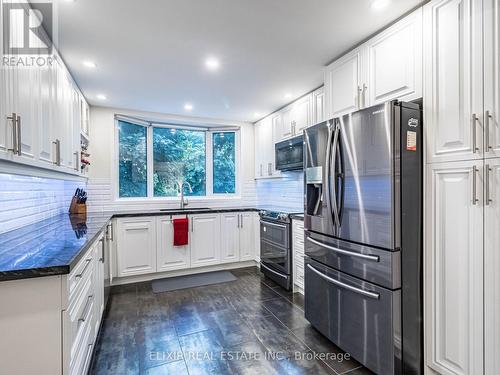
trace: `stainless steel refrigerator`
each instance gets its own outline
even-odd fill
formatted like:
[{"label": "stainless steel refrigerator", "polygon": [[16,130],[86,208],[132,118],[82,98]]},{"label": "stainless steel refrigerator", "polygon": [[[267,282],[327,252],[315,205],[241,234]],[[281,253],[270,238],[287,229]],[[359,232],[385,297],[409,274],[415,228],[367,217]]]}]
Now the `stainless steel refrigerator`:
[{"label": "stainless steel refrigerator", "polygon": [[304,139],[305,206],[304,211],[305,237],[305,315],[314,327],[368,368],[378,374],[423,374],[422,269],[422,133],[421,110],[419,104],[393,101],[321,123],[305,130]]}]

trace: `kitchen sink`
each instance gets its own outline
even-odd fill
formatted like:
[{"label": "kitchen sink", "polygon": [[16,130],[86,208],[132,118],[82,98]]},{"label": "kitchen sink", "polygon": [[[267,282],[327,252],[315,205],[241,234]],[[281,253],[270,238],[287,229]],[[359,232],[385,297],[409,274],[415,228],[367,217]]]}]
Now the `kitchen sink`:
[{"label": "kitchen sink", "polygon": [[176,208],[170,209],[172,208],[166,209],[160,209],[161,212],[181,212],[200,211],[209,211],[213,209],[204,207],[202,208],[183,208],[185,209]]}]

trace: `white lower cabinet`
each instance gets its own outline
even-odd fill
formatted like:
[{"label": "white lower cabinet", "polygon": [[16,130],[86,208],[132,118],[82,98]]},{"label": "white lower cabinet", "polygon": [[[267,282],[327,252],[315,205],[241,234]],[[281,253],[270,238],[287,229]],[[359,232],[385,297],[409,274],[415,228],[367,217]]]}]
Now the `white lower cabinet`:
[{"label": "white lower cabinet", "polygon": [[156,271],[158,272],[190,268],[190,245],[180,246],[174,246],[174,234],[173,219],[183,218],[186,216],[169,216],[165,217],[158,217],[156,220],[156,264],[157,266]]},{"label": "white lower cabinet", "polygon": [[240,250],[240,212],[232,212],[230,213],[225,213],[221,215],[221,263],[225,263],[234,262],[239,260]]},{"label": "white lower cabinet", "polygon": [[198,266],[212,265],[220,263],[220,232],[220,214],[201,214],[191,216],[190,221],[191,267]]},{"label": "white lower cabinet", "polygon": [[[482,161],[466,161],[431,164],[427,166],[426,199],[426,215],[425,272],[424,277],[425,291],[426,359],[426,365],[436,372],[443,374],[483,374],[483,228],[484,200],[483,190],[485,174]],[[495,290],[498,296],[498,283]],[[490,305],[494,309],[495,301]]]},{"label": "white lower cabinet", "polygon": [[221,215],[221,263],[225,263],[232,262],[252,260],[255,258],[254,225],[253,213],[249,212],[242,213],[238,212],[226,213]]},{"label": "white lower cabinet", "polygon": [[118,274],[119,277],[139,275],[156,272],[156,255],[155,218],[151,217],[136,217],[134,218],[121,218],[117,220],[117,230],[118,234],[117,238],[118,258],[117,256]]},{"label": "white lower cabinet", "polygon": [[255,259],[256,244],[260,243],[255,241],[255,232],[258,231],[259,226],[255,226],[255,217],[259,218],[258,213],[248,212],[239,213],[241,217],[240,222],[239,238],[240,256],[240,261],[247,261]]}]

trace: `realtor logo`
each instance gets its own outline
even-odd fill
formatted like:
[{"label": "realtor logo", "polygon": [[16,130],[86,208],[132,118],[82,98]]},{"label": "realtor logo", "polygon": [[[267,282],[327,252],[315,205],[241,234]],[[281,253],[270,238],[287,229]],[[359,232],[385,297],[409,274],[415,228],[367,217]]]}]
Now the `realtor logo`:
[{"label": "realtor logo", "polygon": [[52,54],[52,43],[50,39],[52,31],[53,16],[52,7],[52,3],[44,2],[15,2],[3,1],[3,22],[4,44],[3,51],[4,55],[48,55]]}]

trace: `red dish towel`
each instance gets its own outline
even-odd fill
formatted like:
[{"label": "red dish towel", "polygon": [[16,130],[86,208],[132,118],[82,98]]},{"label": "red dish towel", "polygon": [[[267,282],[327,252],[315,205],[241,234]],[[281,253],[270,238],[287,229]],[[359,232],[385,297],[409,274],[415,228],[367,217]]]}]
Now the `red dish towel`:
[{"label": "red dish towel", "polygon": [[180,219],[174,219],[173,221],[174,235],[174,246],[183,246],[188,244],[188,237],[189,219],[187,218],[184,218]]}]

